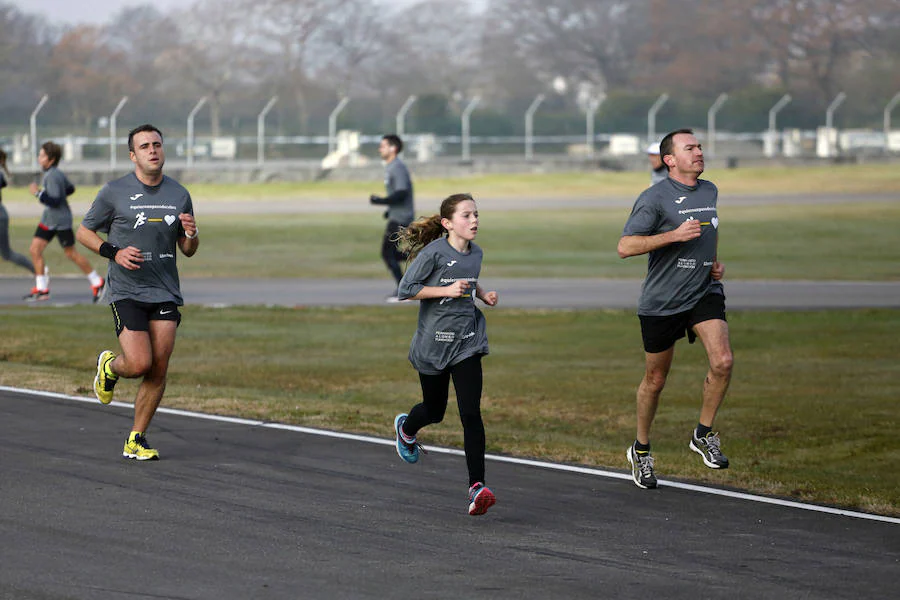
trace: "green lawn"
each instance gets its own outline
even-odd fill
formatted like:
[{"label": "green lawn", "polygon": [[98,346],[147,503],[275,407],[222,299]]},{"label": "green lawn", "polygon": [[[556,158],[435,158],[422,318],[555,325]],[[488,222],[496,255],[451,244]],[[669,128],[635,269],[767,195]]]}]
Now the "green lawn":
[{"label": "green lawn", "polygon": [[[697,418],[706,361],[701,347],[681,343],[652,434],[659,475],[895,515],[900,514],[900,486],[893,466],[900,457],[896,437],[900,384],[895,363],[900,353],[900,310],[729,312],[736,361],[734,381],[717,423],[733,468],[721,472],[708,470],[687,447],[688,435]],[[165,400],[167,406],[372,434],[388,438],[393,415],[409,408],[421,394],[416,376],[405,357],[415,322],[414,307],[318,309],[205,308],[186,306]],[[527,311],[486,308],[492,352],[485,360],[484,412],[490,452],[542,458],[625,470],[624,449],[634,435],[634,393],[644,367],[637,318],[629,311]],[[89,396],[96,352],[116,346],[109,311],[92,305],[60,308],[0,307],[0,384]],[[423,443],[461,446],[461,430],[453,407],[444,423],[426,430]],[[122,381],[116,397],[130,402],[136,388],[134,382]]]},{"label": "green lawn", "polygon": [[[499,197],[524,197],[553,199],[562,197],[633,198],[648,184],[649,174],[644,171],[615,172],[602,170],[554,173],[492,174],[450,178],[418,178],[415,163],[410,165],[417,195],[423,198],[442,198],[454,192],[465,191],[473,193],[476,198]],[[733,169],[710,169],[702,176],[716,183],[722,194],[787,195],[828,193],[873,194],[900,192],[900,172],[895,164],[865,164],[861,165],[827,165],[804,167],[756,167]],[[192,184],[188,186],[195,201],[241,202],[315,199],[367,199],[369,194],[383,191],[383,183],[380,176],[367,181],[276,182],[244,184]],[[4,188],[4,202],[34,202],[26,188]],[[88,201],[96,195],[99,186],[86,186],[78,188],[75,198]]]},{"label": "green lawn", "polygon": [[[812,205],[771,204],[752,206],[720,206],[720,257],[726,264],[729,279],[770,279],[900,280],[900,247],[896,224],[900,223],[900,201]],[[184,277],[225,277],[384,278],[387,274],[379,256],[383,221],[379,215],[353,214],[283,214],[279,215],[212,215],[198,218],[203,233],[201,249],[196,258],[179,262]],[[646,258],[639,257],[621,261],[614,250],[630,208],[616,208],[503,211],[482,210],[478,242],[485,250],[484,277],[573,277],[640,278],[645,274]],[[25,253],[35,225],[14,219],[10,231],[12,247]],[[54,242],[45,254],[52,274],[76,272]],[[0,262],[0,275],[24,275],[23,271],[6,262]],[[101,266],[101,258],[92,255],[93,265]]]}]

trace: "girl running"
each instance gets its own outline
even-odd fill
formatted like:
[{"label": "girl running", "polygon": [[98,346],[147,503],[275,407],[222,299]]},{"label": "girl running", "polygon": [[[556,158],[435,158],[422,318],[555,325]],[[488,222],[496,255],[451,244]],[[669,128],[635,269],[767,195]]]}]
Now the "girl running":
[{"label": "girl running", "polygon": [[481,357],[489,352],[484,315],[475,305],[475,297],[494,307],[499,299],[496,291],[485,292],[478,283],[483,251],[473,241],[478,231],[478,210],[470,194],[454,194],[442,201],[439,214],[418,219],[399,232],[400,243],[408,252],[412,261],[400,283],[398,293],[400,299],[420,300],[417,329],[410,346],[409,359],[419,376],[424,399],[407,413],[397,415],[394,422],[397,452],[405,462],[414,463],[418,460],[420,446],[415,435],[424,427],[443,420],[448,401],[449,383],[452,376],[464,433],[464,447],[469,476],[468,511],[470,515],[483,515],[496,501],[494,494],[485,485],[485,436],[480,407],[482,388]]},{"label": "girl running", "polygon": [[[0,256],[4,260],[9,261],[33,273],[34,268],[32,262],[25,256],[10,249],[9,238],[8,232],[9,222],[8,214],[2,203],[2,198],[0,198]],[[7,167],[7,153],[0,148],[0,188],[6,187],[9,174]]]}]

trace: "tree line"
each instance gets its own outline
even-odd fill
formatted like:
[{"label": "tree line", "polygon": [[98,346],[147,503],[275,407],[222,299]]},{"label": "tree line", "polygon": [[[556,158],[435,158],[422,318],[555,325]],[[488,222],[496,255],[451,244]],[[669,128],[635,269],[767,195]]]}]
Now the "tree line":
[{"label": "tree line", "polygon": [[122,96],[130,97],[120,122],[150,121],[164,126],[183,127],[185,117],[201,97],[208,97],[208,109],[197,114],[198,133],[250,136],[255,131],[257,114],[272,96],[279,99],[266,121],[270,134],[312,135],[325,133],[329,113],[343,95],[352,98],[341,116],[341,127],[375,133],[392,130],[396,112],[410,95],[418,96],[407,116],[407,131],[458,134],[460,110],[476,95],[481,99],[472,117],[473,132],[496,135],[522,134],[524,112],[539,93],[546,97],[534,121],[535,134],[583,133],[584,111],[590,102],[603,97],[596,119],[598,131],[644,131],[648,108],[663,91],[672,97],[658,116],[658,129],[705,125],[707,109],[721,92],[730,96],[718,117],[719,130],[752,131],[765,130],[768,110],[785,92],[794,99],[779,115],[780,126],[810,128],[823,124],[825,108],[841,90],[848,96],[835,121],[841,127],[880,127],[883,107],[900,88],[900,11],[896,0],[428,0],[402,4],[372,0],[196,0],[167,13],[148,5],[121,9],[107,24],[63,27],[0,1],[0,133],[21,132],[41,95],[51,98],[41,113],[42,124],[64,133],[103,134],[101,118],[110,114]]}]

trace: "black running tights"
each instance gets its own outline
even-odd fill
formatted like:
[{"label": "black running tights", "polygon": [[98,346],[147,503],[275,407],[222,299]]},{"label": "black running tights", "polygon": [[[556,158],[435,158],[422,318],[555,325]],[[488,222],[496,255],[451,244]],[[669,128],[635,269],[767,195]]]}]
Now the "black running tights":
[{"label": "black running tights", "polygon": [[454,365],[438,375],[419,374],[423,396],[423,401],[412,408],[403,427],[404,433],[413,437],[422,427],[442,421],[448,404],[449,383],[452,376],[464,435],[464,447],[469,477],[469,485],[479,482],[484,483],[485,467],[485,433],[480,408],[482,389],[482,374],[481,355],[476,355]]},{"label": "black running tights", "polygon": [[403,274],[401,266],[402,262],[406,260],[407,254],[402,251],[398,248],[396,236],[403,227],[403,225],[390,219],[387,223],[383,236],[381,251],[381,255],[384,262],[391,274],[399,285]]}]

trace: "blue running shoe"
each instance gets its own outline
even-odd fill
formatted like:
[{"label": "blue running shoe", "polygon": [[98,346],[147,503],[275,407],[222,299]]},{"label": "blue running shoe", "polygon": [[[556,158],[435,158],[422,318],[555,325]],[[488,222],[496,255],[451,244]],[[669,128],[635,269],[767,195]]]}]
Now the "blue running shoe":
[{"label": "blue running shoe", "polygon": [[490,489],[480,482],[477,482],[470,487],[468,494],[468,514],[472,516],[476,516],[485,514],[489,508],[496,503],[496,498]]},{"label": "blue running shoe", "polygon": [[416,463],[419,458],[419,452],[420,446],[417,442],[415,437],[411,438],[402,432],[402,427],[409,414],[401,413],[396,416],[394,423],[394,427],[396,439],[396,448],[399,456],[408,463]]}]

